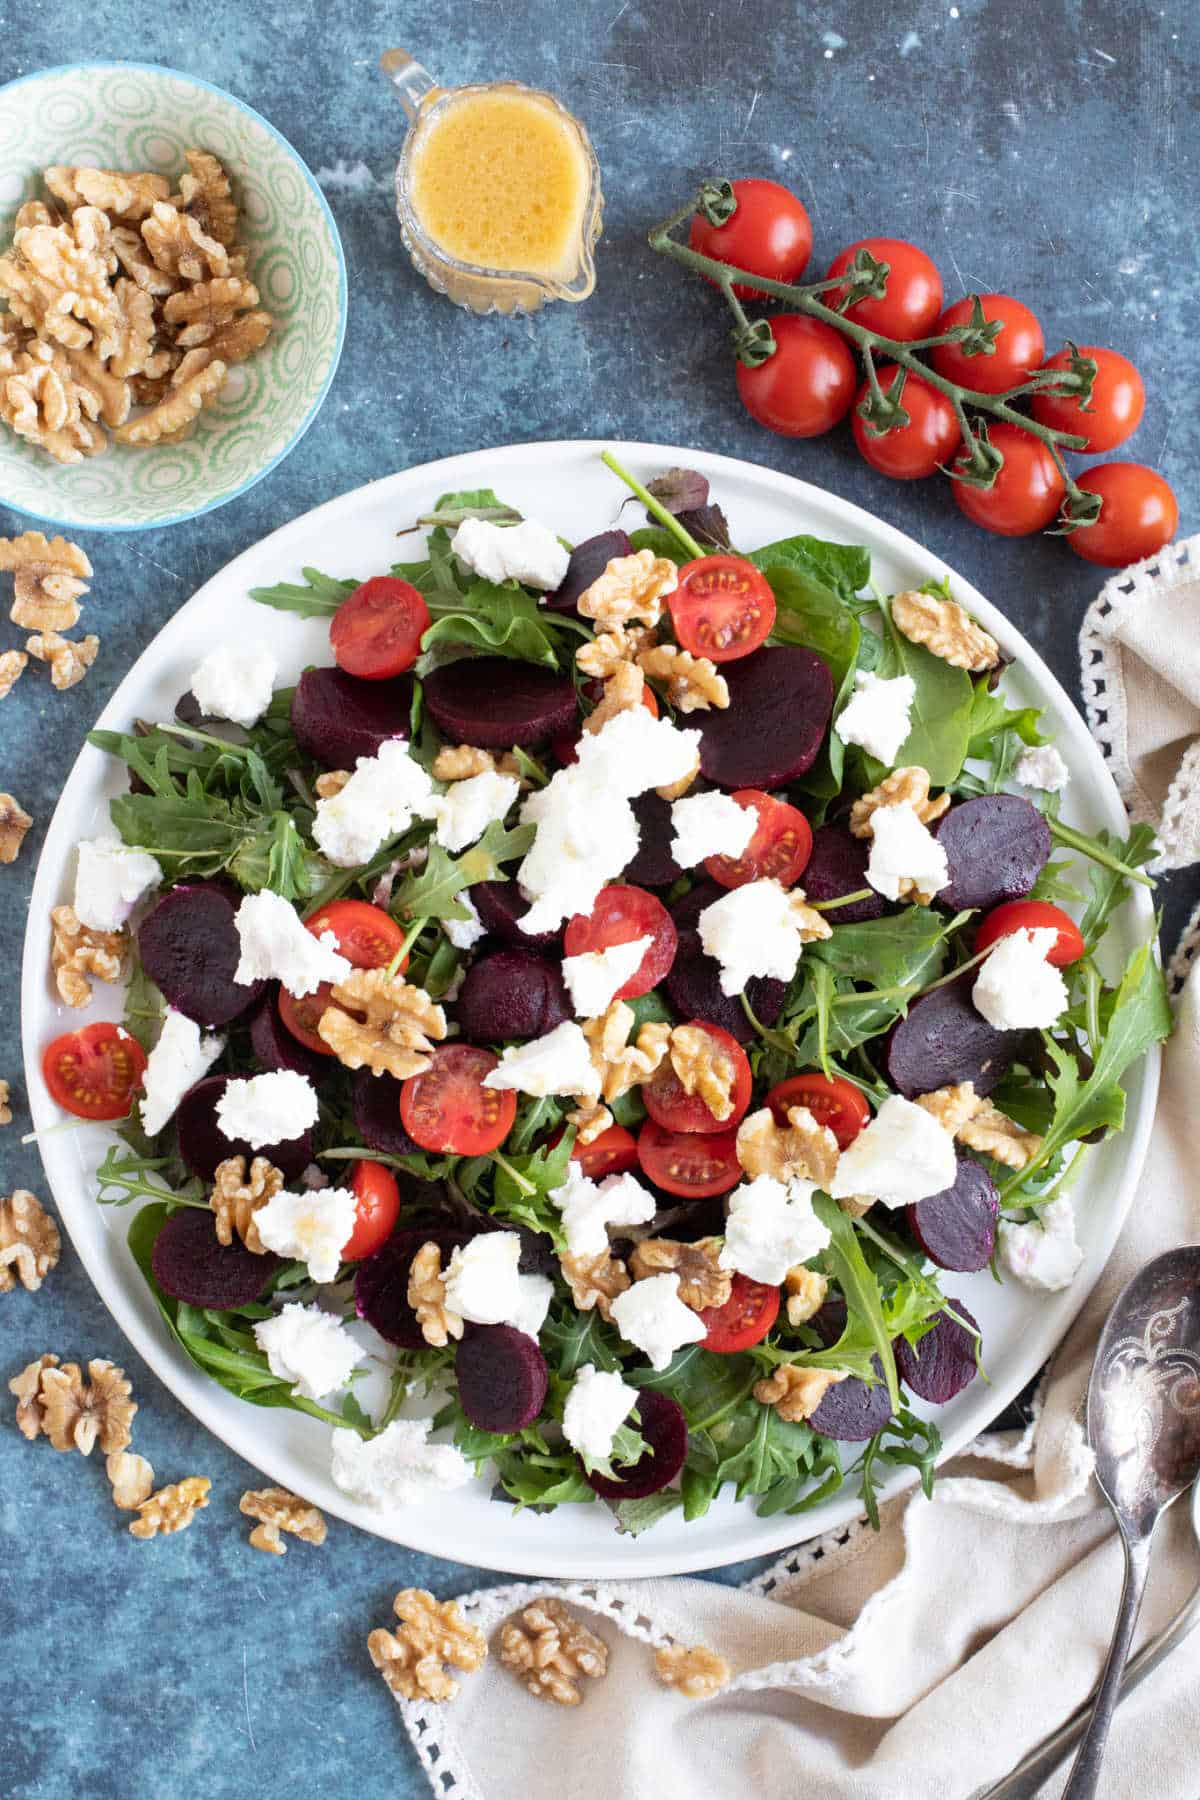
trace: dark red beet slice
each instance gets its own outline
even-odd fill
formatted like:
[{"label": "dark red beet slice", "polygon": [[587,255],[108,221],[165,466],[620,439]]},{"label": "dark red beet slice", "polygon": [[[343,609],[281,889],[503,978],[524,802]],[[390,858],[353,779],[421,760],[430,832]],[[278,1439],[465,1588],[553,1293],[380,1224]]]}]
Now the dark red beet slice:
[{"label": "dark red beet slice", "polygon": [[467,1417],[477,1428],[497,1433],[517,1432],[532,1423],[542,1409],[548,1386],[548,1365],[536,1341],[511,1325],[469,1326],[456,1352],[455,1366],[460,1402]]},{"label": "dark red beet slice", "polygon": [[[808,901],[827,901],[868,888],[866,868],[870,852],[870,843],[855,837],[843,826],[827,825],[814,830],[811,856],[800,879]],[[831,924],[855,924],[879,918],[886,911],[886,902],[880,894],[872,893],[869,898],[836,908],[827,915]]]},{"label": "dark red beet slice", "polygon": [[574,612],[580,596],[603,571],[609,561],[632,553],[632,541],[623,530],[616,529],[603,532],[583,541],[572,551],[566,574],[559,588],[545,597],[542,603],[548,609],[557,612]]},{"label": "dark red beet slice", "polygon": [[[976,1341],[969,1330],[944,1311],[931,1330],[913,1347],[902,1337],[895,1339],[895,1352],[898,1371],[903,1382],[915,1395],[933,1404],[945,1404],[966,1387],[978,1374],[975,1351]],[[976,1327],[976,1320],[961,1302],[948,1296],[956,1313]]]},{"label": "dark red beet slice", "polygon": [[490,749],[532,744],[573,728],[578,715],[573,681],[539,666],[496,657],[461,659],[432,671],[424,680],[425,703],[430,717],[448,740]]},{"label": "dark red beet slice", "polygon": [[764,648],[721,667],[729,688],[730,707],[694,715],[701,734],[701,773],[725,789],[776,787],[805,773],[816,759],[832,714],[833,684],[829,668],[816,653],[798,646]]},{"label": "dark red beet slice", "polygon": [[227,1247],[217,1242],[212,1215],[190,1207],[166,1219],[152,1247],[151,1267],[158,1286],[173,1298],[199,1308],[224,1311],[247,1305],[257,1300],[280,1261],[273,1253],[254,1255],[237,1239]]},{"label": "dark red beet slice", "polygon": [[529,903],[521,894],[515,881],[491,881],[476,884],[468,892],[487,931],[507,943],[526,948],[549,948],[559,943],[562,932],[524,933],[519,922],[529,912]]},{"label": "dark red beet slice", "polygon": [[[738,996],[726,996],[720,986],[719,964],[705,955],[686,957],[678,954],[663,984],[669,1003],[681,1020],[703,1019],[726,1030],[740,1043],[747,1044],[754,1038],[754,1031]],[[745,991],[747,1001],[762,1025],[773,1025],[780,1016],[787,990],[787,983],[769,978],[753,978],[747,984]]]},{"label": "dark red beet slice", "polygon": [[452,1011],[466,1040],[479,1044],[540,1037],[573,1016],[560,965],[530,949],[507,948],[479,958],[469,969]]},{"label": "dark red beet slice", "polygon": [[424,1348],[425,1341],[407,1297],[408,1277],[413,1258],[425,1242],[436,1242],[442,1251],[443,1265],[447,1265],[454,1249],[467,1240],[465,1233],[442,1227],[417,1227],[398,1228],[379,1251],[359,1263],[355,1276],[355,1305],[358,1316],[364,1319],[388,1342],[405,1349]]},{"label": "dark red beet slice", "polygon": [[1022,897],[1030,891],[1051,853],[1051,834],[1043,816],[1029,800],[1007,794],[982,795],[952,806],[935,827],[935,834],[946,853],[950,883],[936,894],[938,904],[952,911],[973,908],[988,910],[1001,903]]},{"label": "dark red beet slice", "polygon": [[650,791],[631,802],[640,832],[639,848],[635,857],[627,866],[622,877],[625,882],[644,887],[666,886],[677,880],[684,871],[676,863],[671,853],[673,830],[671,823],[671,803]]},{"label": "dark red beet slice", "polygon": [[985,1168],[971,1157],[959,1156],[956,1180],[950,1188],[906,1208],[907,1224],[926,1255],[941,1268],[959,1271],[978,1271],[987,1266],[994,1250],[999,1202],[997,1189]]},{"label": "dark red beet slice", "polygon": [[235,924],[235,902],[217,885],[200,883],[178,886],[160,899],[138,928],[138,949],[142,967],[173,1007],[203,1026],[223,1025],[236,1018],[259,999],[265,985],[260,980],[244,986],[233,979],[242,952]]},{"label": "dark red beet slice", "polygon": [[645,1389],[635,1408],[634,1418],[648,1448],[637,1463],[622,1471],[622,1479],[612,1479],[597,1473],[585,1473],[585,1478],[598,1494],[613,1502],[643,1498],[664,1488],[678,1475],[687,1454],[688,1435],[685,1415],[675,1399],[651,1389]]},{"label": "dark red beet slice", "polygon": [[400,1119],[399,1106],[401,1083],[387,1073],[375,1074],[365,1067],[356,1073],[352,1086],[352,1107],[356,1127],[366,1146],[380,1153],[398,1156],[414,1154],[419,1148],[404,1129]]},{"label": "dark red beet slice", "polygon": [[910,1099],[948,1085],[971,1081],[979,1094],[988,1095],[1016,1058],[1033,1053],[1037,1043],[1036,1034],[1018,1031],[998,1032],[975,1009],[970,998],[975,975],[973,970],[961,979],[934,990],[912,1004],[906,1017],[895,1024],[887,1040],[886,1056],[888,1076],[899,1093]]},{"label": "dark red beet slice", "polygon": [[328,1077],[336,1065],[335,1059],[317,1054],[294,1037],[282,1022],[277,1001],[277,989],[265,996],[253,1015],[250,1024],[251,1043],[260,1064],[267,1071],[291,1070],[305,1076],[315,1084]]},{"label": "dark red beet slice", "polygon": [[353,770],[358,758],[374,756],[388,739],[409,738],[414,682],[408,673],[390,680],[370,681],[357,678],[335,667],[321,667],[304,672],[296,686],[291,708],[291,725],[299,747],[327,768]]},{"label": "dark red beet slice", "polygon": [[807,1422],[819,1434],[842,1441],[864,1441],[883,1428],[893,1413],[887,1389],[882,1379],[882,1367],[877,1356],[873,1365],[880,1379],[872,1386],[853,1375],[829,1388]]},{"label": "dark red beet slice", "polygon": [[227,1138],[217,1122],[216,1107],[229,1077],[218,1075],[204,1078],[186,1092],[175,1115],[180,1155],[190,1170],[205,1180],[212,1180],[218,1165],[226,1159],[241,1155],[249,1161],[256,1156],[264,1156],[290,1180],[297,1178],[313,1159],[313,1135],[310,1129],[291,1141],[254,1149],[245,1140]]}]

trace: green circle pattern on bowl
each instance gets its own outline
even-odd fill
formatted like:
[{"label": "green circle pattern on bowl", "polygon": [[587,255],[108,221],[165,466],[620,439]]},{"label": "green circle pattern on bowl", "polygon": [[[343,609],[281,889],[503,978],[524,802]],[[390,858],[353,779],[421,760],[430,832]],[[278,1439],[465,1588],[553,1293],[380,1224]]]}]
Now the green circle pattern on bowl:
[{"label": "green circle pattern on bowl", "polygon": [[228,501],[269,471],[310,424],[336,370],[346,315],[344,263],[332,218],[316,181],[290,146],[261,117],[230,96],[191,77],[141,65],[114,64],[43,71],[0,89],[0,241],[7,243],[21,202],[45,195],[40,172],[51,164],[87,164],[129,170],[156,170],[176,183],[187,147],[207,149],[223,161],[241,206],[241,240],[250,252],[249,271],[277,325],[266,347],[234,370],[216,406],[202,413],[195,434],[183,444],[142,448],[115,444],[81,464],[63,467],[0,425],[0,503],[59,525],[81,529],[138,529],[176,522]]}]

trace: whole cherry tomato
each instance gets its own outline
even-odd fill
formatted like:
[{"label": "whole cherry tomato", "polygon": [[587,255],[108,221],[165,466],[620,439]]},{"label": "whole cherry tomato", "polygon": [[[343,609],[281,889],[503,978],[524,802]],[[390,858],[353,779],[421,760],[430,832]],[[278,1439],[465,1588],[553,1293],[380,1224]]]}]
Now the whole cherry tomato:
[{"label": "whole cherry tomato", "polygon": [[[875,432],[858,411],[869,395],[869,385],[865,380],[859,390],[852,420],[852,432],[859,452],[870,466],[893,479],[910,480],[925,478],[951,459],[962,440],[952,401],[919,377],[908,371],[902,388],[901,403],[910,421],[881,435]],[[879,383],[887,393],[897,372],[895,365],[883,365],[878,370]]]},{"label": "whole cherry tomato", "polygon": [[[960,344],[937,345],[931,352],[932,365],[941,375],[963,387],[992,394],[1001,393],[1021,384],[1041,365],[1045,349],[1043,331],[1035,315],[1022,302],[1006,294],[987,294],[978,296],[985,320],[1003,322],[990,353],[967,355]],[[932,336],[971,322],[975,296],[967,296],[945,309],[934,325]]]},{"label": "whole cherry tomato", "polygon": [[[1138,427],[1144,412],[1145,394],[1141,377],[1132,363],[1116,351],[1098,346],[1079,346],[1079,355],[1095,360],[1097,367],[1090,396],[1082,406],[1076,397],[1038,393],[1031,399],[1031,411],[1040,423],[1085,438],[1080,453],[1108,452],[1126,441]],[[1068,369],[1071,361],[1071,350],[1065,349],[1046,360],[1045,369]]]},{"label": "whole cherry tomato", "polygon": [[[689,232],[689,246],[699,253],[760,276],[787,283],[798,280],[808,261],[812,245],[812,227],[808,212],[800,200],[787,189],[770,180],[751,178],[732,182],[737,207],[726,223],[715,227],[699,211],[693,216]],[[741,298],[753,297],[756,290],[736,282],[732,291]]]},{"label": "whole cherry tomato", "polygon": [[1084,560],[1107,567],[1122,567],[1154,555],[1174,537],[1178,522],[1178,504],[1173,490],[1160,474],[1143,465],[1130,462],[1116,462],[1094,466],[1077,477],[1080,488],[1101,495],[1103,502],[1100,518],[1094,524],[1073,530],[1067,537],[1068,545]]},{"label": "whole cherry tomato", "polygon": [[759,423],[779,435],[808,439],[826,433],[846,415],[854,396],[857,379],[855,359],[847,341],[831,326],[801,314],[784,314],[771,320],[776,349],[764,362],[753,369],[739,363],[735,372],[739,394],[747,411]]},{"label": "whole cherry tomato", "polygon": [[1045,528],[1055,518],[1065,494],[1065,483],[1046,445],[1019,426],[1002,422],[990,426],[990,442],[1003,454],[1004,462],[991,488],[981,489],[956,480],[952,483],[954,497],[961,511],[975,523],[998,535],[1020,536]]},{"label": "whole cherry tomato", "polygon": [[[844,274],[861,248],[888,266],[885,295],[881,298],[862,298],[848,309],[847,316],[858,323],[895,340],[909,341],[930,335],[942,306],[943,289],[940,275],[928,255],[910,242],[886,237],[868,237],[846,246],[833,260],[827,273],[830,278]],[[847,289],[831,289],[822,297],[826,306],[838,308]]]}]

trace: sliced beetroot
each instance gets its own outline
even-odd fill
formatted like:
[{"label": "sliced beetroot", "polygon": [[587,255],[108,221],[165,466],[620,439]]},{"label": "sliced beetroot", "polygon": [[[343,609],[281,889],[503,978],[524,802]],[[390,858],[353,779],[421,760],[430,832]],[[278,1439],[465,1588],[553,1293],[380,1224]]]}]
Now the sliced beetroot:
[{"label": "sliced beetroot", "polygon": [[677,959],[698,956],[703,953],[698,928],[699,915],[709,906],[729,892],[710,879],[702,878],[671,907],[671,915],[677,931]]},{"label": "sliced beetroot", "polygon": [[559,588],[545,597],[542,603],[548,610],[561,613],[574,612],[579,598],[604,570],[611,559],[632,554],[632,541],[623,530],[615,529],[600,533],[583,541],[572,551],[566,574]]},{"label": "sliced beetroot", "polygon": [[438,1226],[406,1226],[396,1230],[379,1251],[359,1263],[355,1276],[354,1296],[357,1315],[368,1322],[387,1342],[405,1349],[425,1348],[425,1340],[407,1296],[409,1273],[413,1259],[423,1244],[433,1241],[441,1248],[443,1265],[448,1264],[452,1251],[466,1241],[466,1233]]},{"label": "sliced beetroot", "polygon": [[828,1389],[807,1422],[819,1434],[842,1441],[863,1441],[872,1437],[885,1426],[892,1415],[892,1409],[886,1385],[882,1378],[882,1366],[877,1356],[873,1361],[878,1380],[873,1386],[853,1375]]},{"label": "sliced beetroot", "polygon": [[[866,869],[870,851],[869,843],[852,835],[848,829],[837,825],[825,825],[814,830],[811,855],[800,879],[808,900],[825,902],[868,888]],[[856,924],[879,918],[887,908],[882,895],[871,893],[868,898],[837,908],[828,915],[830,924]]]},{"label": "sliced beetroot", "polygon": [[263,997],[250,1022],[250,1040],[258,1061],[266,1071],[290,1070],[302,1074],[315,1084],[328,1077],[336,1063],[335,1059],[318,1054],[296,1039],[283,1023],[278,1006],[276,989]]},{"label": "sliced beetroot", "polygon": [[418,1151],[418,1147],[405,1130],[401,1122],[399,1108],[401,1082],[386,1073],[376,1074],[366,1067],[356,1073],[352,1086],[352,1109],[356,1127],[365,1145],[378,1153],[398,1156],[409,1155]]},{"label": "sliced beetroot", "polygon": [[585,1478],[599,1495],[614,1502],[644,1498],[667,1486],[679,1473],[687,1454],[688,1436],[685,1414],[675,1400],[652,1389],[644,1389],[632,1417],[647,1445],[647,1450],[637,1463],[621,1471],[620,1480],[585,1471]]},{"label": "sliced beetroot", "polygon": [[198,1023],[208,1027],[226,1024],[247,1010],[261,995],[265,985],[260,980],[247,985],[235,982],[234,974],[242,952],[235,922],[236,902],[217,884],[197,883],[177,886],[159,900],[138,928],[138,951],[143,969],[164,995],[170,1005]]},{"label": "sliced beetroot", "polygon": [[151,1253],[152,1272],[159,1287],[173,1298],[199,1308],[224,1311],[248,1305],[258,1299],[280,1260],[273,1254],[253,1254],[238,1240],[223,1247],[216,1237],[212,1215],[190,1207],[166,1219],[156,1238]]},{"label": "sliced beetroot", "polygon": [[[966,1387],[977,1375],[976,1340],[971,1331],[946,1312],[941,1312],[931,1330],[914,1346],[901,1336],[894,1345],[898,1371],[903,1382],[916,1396],[934,1404],[945,1404]],[[954,1311],[977,1330],[976,1320],[960,1301],[951,1299]]]},{"label": "sliced beetroot", "polygon": [[461,1405],[469,1421],[480,1429],[496,1433],[516,1432],[531,1424],[540,1412],[548,1389],[548,1366],[536,1340],[511,1325],[469,1326],[456,1352],[455,1369]]},{"label": "sliced beetroot", "polygon": [[972,1158],[959,1155],[956,1179],[950,1188],[906,1208],[907,1224],[926,1255],[939,1267],[956,1271],[979,1271],[988,1265],[994,1250],[999,1203],[998,1191],[986,1169]]},{"label": "sliced beetroot", "polygon": [[216,1109],[229,1077],[219,1075],[205,1077],[186,1092],[177,1110],[176,1125],[180,1156],[192,1172],[208,1182],[212,1180],[219,1164],[226,1159],[241,1155],[250,1162],[255,1156],[266,1157],[289,1181],[297,1178],[313,1159],[313,1133],[308,1129],[298,1138],[256,1149],[244,1140],[228,1138],[219,1127]]},{"label": "sliced beetroot", "polygon": [[295,689],[291,709],[292,730],[301,749],[327,768],[353,770],[357,759],[376,755],[384,741],[409,738],[414,682],[410,673],[388,680],[371,681],[357,678],[335,667],[322,667],[305,671]]},{"label": "sliced beetroot", "polygon": [[814,652],[796,645],[761,649],[739,660],[721,666],[731,696],[728,708],[693,715],[701,734],[701,769],[706,778],[727,789],[776,787],[805,773],[816,759],[832,714],[833,684],[829,666]]},{"label": "sliced beetroot", "polygon": [[530,903],[525,899],[515,881],[488,881],[475,885],[468,891],[486,931],[507,943],[526,948],[550,948],[559,942],[561,932],[524,933],[519,922],[528,913]]},{"label": "sliced beetroot", "polygon": [[950,883],[937,893],[938,904],[954,912],[969,908],[988,910],[1001,903],[1022,897],[1030,891],[1051,853],[1051,835],[1044,817],[1029,800],[1010,794],[987,794],[953,805],[935,827],[935,835],[946,853]]},{"label": "sliced beetroot", "polygon": [[671,804],[652,790],[632,801],[633,809],[639,827],[640,839],[638,853],[625,869],[622,878],[625,882],[644,887],[668,886],[684,873],[671,854],[673,831],[671,823]]},{"label": "sliced beetroot", "polygon": [[466,1040],[479,1044],[540,1037],[574,1016],[559,963],[531,950],[512,947],[478,958],[468,971],[452,1011]]},{"label": "sliced beetroot", "polygon": [[1036,1033],[996,1030],[976,1011],[970,998],[975,977],[973,972],[933,991],[911,1004],[908,1014],[891,1029],[886,1048],[887,1073],[894,1088],[909,1100],[948,1085],[970,1081],[980,1095],[988,1095],[1016,1059],[1032,1053],[1037,1043]]},{"label": "sliced beetroot", "polygon": [[424,679],[425,706],[434,723],[449,741],[492,749],[532,744],[573,729],[577,721],[576,695],[572,679],[539,666],[497,657],[464,658],[434,670]]},{"label": "sliced beetroot", "polygon": [[[663,984],[670,1005],[681,1020],[703,1019],[728,1031],[739,1043],[747,1044],[754,1038],[754,1031],[738,996],[725,996],[720,984],[720,967],[714,960],[702,954],[686,957],[678,954]],[[781,1013],[788,985],[776,979],[755,977],[745,987],[746,999],[760,1023],[769,1026],[774,1024]]]}]

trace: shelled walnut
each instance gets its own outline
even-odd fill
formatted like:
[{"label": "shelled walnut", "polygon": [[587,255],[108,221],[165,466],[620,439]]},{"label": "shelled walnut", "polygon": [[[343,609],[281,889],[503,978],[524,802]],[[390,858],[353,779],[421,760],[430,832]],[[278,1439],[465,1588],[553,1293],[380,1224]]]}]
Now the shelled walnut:
[{"label": "shelled walnut", "polygon": [[655,1670],[660,1683],[676,1689],[688,1699],[710,1698],[725,1687],[731,1678],[732,1671],[726,1659],[704,1645],[696,1645],[690,1648],[673,1644],[659,1647],[655,1654]]},{"label": "shelled walnut", "polygon": [[784,1183],[797,1178],[809,1180],[826,1190],[833,1177],[840,1154],[836,1138],[831,1130],[820,1123],[806,1107],[799,1105],[787,1109],[787,1126],[780,1126],[769,1106],[761,1108],[743,1118],[737,1130],[736,1151],[739,1164],[749,1179],[767,1174]]},{"label": "shelled walnut", "polygon": [[718,1260],[722,1240],[712,1237],[687,1243],[663,1238],[646,1238],[637,1243],[630,1256],[630,1269],[637,1280],[674,1272],[679,1278],[678,1297],[687,1306],[697,1311],[720,1307],[729,1300],[732,1289],[732,1273],[720,1267]]},{"label": "shelled walnut", "polygon": [[63,905],[52,909],[51,968],[60,997],[69,1007],[80,1008],[89,1004],[92,997],[89,975],[110,984],[119,980],[129,941],[126,931],[106,932],[83,926],[71,906]]},{"label": "shelled walnut", "polygon": [[651,549],[646,548],[629,555],[611,559],[602,572],[577,600],[577,609],[581,616],[594,621],[602,631],[638,620],[648,626],[656,626],[661,618],[664,600],[678,585],[676,565],[668,558],[656,557]]},{"label": "shelled walnut", "polygon": [[852,804],[849,826],[853,835],[866,839],[872,838],[871,818],[875,811],[884,806],[907,804],[922,822],[928,825],[943,815],[951,804],[950,794],[944,793],[935,799],[930,798],[930,777],[928,771],[917,764],[896,769]]},{"label": "shelled walnut", "polygon": [[432,1240],[419,1248],[410,1265],[406,1296],[427,1345],[442,1348],[452,1339],[461,1340],[464,1330],[464,1319],[446,1305],[446,1291],[440,1246]]},{"label": "shelled walnut", "polygon": [[940,659],[955,667],[977,673],[995,668],[1000,660],[999,647],[995,639],[973,620],[960,604],[950,599],[907,590],[893,597],[891,608],[892,621],[898,631],[910,641],[923,646]]},{"label": "shelled walnut", "polygon": [[812,1416],[828,1389],[846,1378],[846,1371],[808,1369],[789,1364],[780,1364],[770,1376],[755,1383],[752,1394],[761,1404],[774,1406],[781,1419],[790,1422],[801,1422]]},{"label": "shelled walnut", "polygon": [[560,1260],[563,1275],[571,1289],[574,1304],[579,1311],[589,1311],[595,1308],[606,1321],[612,1322],[611,1304],[614,1299],[632,1285],[629,1272],[624,1263],[607,1251],[592,1257],[563,1254]]},{"label": "shelled walnut", "polygon": [[367,1641],[371,1660],[391,1690],[409,1700],[428,1700],[438,1704],[455,1698],[461,1684],[446,1671],[451,1667],[468,1674],[480,1669],[487,1656],[487,1644],[482,1632],[465,1620],[456,1602],[438,1602],[429,1591],[410,1588],[397,1593],[393,1605],[399,1623],[394,1633],[382,1628],[371,1631]]},{"label": "shelled walnut", "polygon": [[207,1477],[187,1477],[178,1483],[169,1485],[148,1497],[137,1506],[138,1516],[129,1526],[130,1534],[139,1539],[148,1540],[160,1535],[170,1535],[190,1527],[198,1511],[208,1507],[211,1483]]},{"label": "shelled walnut", "polygon": [[341,982],[332,986],[331,1005],[320,1015],[318,1033],[346,1068],[355,1069],[365,1066],[377,1074],[385,1072],[400,1080],[424,1071],[430,1066],[432,1041],[445,1039],[447,1028],[444,1010],[421,988],[408,984],[399,976],[389,977],[385,969],[355,969]]},{"label": "shelled walnut", "polygon": [[147,1459],[127,1449],[108,1454],[105,1465],[114,1503],[120,1510],[135,1511],[149,1498],[154,1486],[154,1471]]},{"label": "shelled walnut", "polygon": [[736,1076],[735,1063],[718,1041],[699,1025],[684,1024],[673,1027],[670,1035],[669,1050],[672,1067],[686,1096],[697,1095],[718,1122],[728,1120],[733,1110],[732,1092]]},{"label": "shelled walnut", "polygon": [[601,1083],[601,1098],[608,1104],[650,1077],[658,1067],[667,1051],[672,1028],[664,1022],[648,1021],[640,1026],[636,1038],[630,1043],[630,1032],[635,1022],[634,1010],[622,1001],[614,1001],[602,1017],[585,1021],[582,1030],[590,1045],[592,1061]]},{"label": "shelled walnut", "polygon": [[266,1253],[255,1222],[255,1214],[281,1190],[284,1184],[283,1174],[266,1157],[254,1156],[247,1173],[246,1158],[240,1155],[225,1159],[216,1168],[209,1204],[216,1217],[215,1224],[218,1241],[224,1246],[232,1245],[235,1234],[249,1252],[258,1255]]},{"label": "shelled walnut", "polygon": [[61,1238],[57,1227],[31,1191],[18,1188],[9,1196],[0,1196],[0,1294],[12,1291],[19,1281],[28,1292],[37,1292],[47,1274],[57,1266],[61,1253]]},{"label": "shelled walnut", "polygon": [[728,683],[710,659],[696,656],[674,645],[657,645],[637,655],[638,666],[646,676],[666,683],[668,701],[681,713],[690,713],[697,710],[726,709],[730,703]]},{"label": "shelled walnut", "polygon": [[27,814],[11,794],[0,791],[0,863],[12,864],[19,854],[24,838],[33,823],[31,816]]},{"label": "shelled walnut", "polygon": [[932,1091],[917,1098],[917,1104],[930,1113],[948,1133],[969,1148],[974,1149],[1015,1170],[1021,1170],[1040,1150],[1043,1140],[1040,1135],[1021,1126],[998,1109],[991,1100],[977,1094],[971,1081]]},{"label": "shelled walnut", "polygon": [[97,635],[90,634],[79,640],[67,639],[57,632],[52,631],[33,635],[27,640],[25,648],[28,655],[46,662],[50,670],[52,684],[56,690],[65,691],[79,684],[95,661],[99,650],[100,641]]},{"label": "shelled walnut", "polygon": [[801,1264],[787,1271],[784,1284],[786,1296],[786,1315],[790,1326],[798,1327],[814,1317],[823,1304],[827,1294],[829,1284],[826,1276]]},{"label": "shelled walnut", "polygon": [[578,1706],[583,1700],[582,1680],[601,1680],[607,1672],[608,1646],[556,1597],[546,1596],[531,1603],[503,1624],[500,1634],[500,1661],[517,1673],[532,1696],[566,1706]]},{"label": "shelled walnut", "polygon": [[249,1543],[258,1550],[278,1556],[287,1554],[281,1534],[288,1533],[307,1543],[318,1546],[324,1543],[327,1535],[327,1524],[319,1509],[300,1499],[286,1488],[273,1487],[261,1490],[247,1490],[241,1497],[238,1508],[242,1514],[259,1522],[249,1536]]},{"label": "shelled walnut", "polygon": [[89,592],[87,583],[93,572],[89,558],[80,547],[59,536],[49,541],[41,531],[29,530],[14,538],[0,537],[0,572],[14,574],[14,585],[10,619],[18,626],[29,630],[59,632],[71,629],[79,618],[79,600]]},{"label": "shelled walnut", "polygon": [[88,1457],[97,1443],[106,1456],[129,1447],[132,1421],[138,1409],[124,1371],[103,1359],[94,1359],[88,1362],[86,1380],[77,1364],[70,1363],[42,1369],[39,1392],[43,1432],[55,1450],[62,1452],[78,1451]]}]

